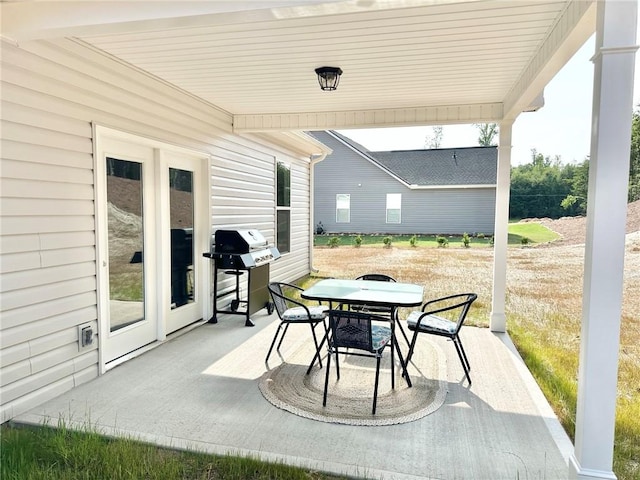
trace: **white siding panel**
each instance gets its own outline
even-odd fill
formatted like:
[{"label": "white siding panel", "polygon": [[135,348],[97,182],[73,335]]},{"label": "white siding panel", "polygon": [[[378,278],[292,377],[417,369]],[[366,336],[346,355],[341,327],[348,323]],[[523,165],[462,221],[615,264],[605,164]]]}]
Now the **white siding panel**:
[{"label": "white siding panel", "polygon": [[0,180],[0,190],[2,197],[41,198],[74,199],[93,199],[94,191],[92,185],[80,185],[76,184],[70,189],[70,184],[59,182],[41,181],[37,181],[26,179],[10,179],[2,177]]},{"label": "white siding panel", "polygon": [[3,275],[0,287],[0,292],[7,292],[13,290],[18,290],[68,280],[91,276],[95,275],[95,263],[90,261],[86,261],[82,263],[68,264],[62,263],[58,266],[47,268],[38,269],[38,276],[29,271],[19,271]]},{"label": "white siding panel", "polygon": [[[73,361],[69,362],[68,359],[73,359],[78,352],[77,343],[67,343],[62,346],[39,355],[32,356],[31,360],[32,368],[32,373],[36,373],[45,372],[55,365],[64,365],[65,370],[72,374],[75,370],[75,366]],[[47,342],[49,342],[49,338],[51,338],[49,345],[53,344],[53,343],[59,335],[47,337]]]},{"label": "white siding panel", "polygon": [[18,345],[14,345],[6,348],[3,346],[2,350],[0,350],[0,365],[7,366],[24,360],[29,358],[30,354],[29,344],[25,342]]},{"label": "white siding panel", "polygon": [[26,395],[55,382],[61,379],[67,379],[73,384],[72,376],[74,372],[74,367],[72,359],[61,364],[55,365],[45,370],[7,385],[0,388],[1,395],[3,402],[10,402],[22,396]]},{"label": "white siding panel", "polygon": [[0,421],[4,422],[9,420],[17,415],[27,411],[48,400],[55,398],[70,389],[74,386],[74,378],[66,377],[58,381],[47,385],[35,391],[20,397],[13,401],[4,402],[5,400],[2,395],[3,403],[0,409]]},{"label": "white siding panel", "polygon": [[29,376],[31,373],[31,366],[29,360],[22,360],[22,361],[8,365],[3,363],[2,369],[1,367],[0,372],[0,386],[4,386]]},{"label": "white siding panel", "polygon": [[2,254],[6,254],[18,252],[33,251],[38,250],[40,243],[40,239],[38,235],[34,234],[28,235],[0,236],[0,251]]},{"label": "white siding panel", "polygon": [[90,323],[97,326],[97,310],[94,304],[77,310],[45,318],[9,328],[4,328],[0,337],[0,346],[3,350],[8,349],[17,348],[22,345],[27,345],[30,340],[49,335],[70,328],[75,329],[79,324]]},{"label": "white siding panel", "polygon": [[9,216],[49,215],[92,215],[94,211],[94,205],[92,201],[88,200],[47,199],[33,199],[3,198],[1,205],[1,214]]},{"label": "white siding panel", "polygon": [[3,217],[0,222],[0,228],[4,234],[15,235],[13,234],[46,233],[85,231],[94,228],[94,221],[92,217],[86,216],[71,216],[67,217],[55,216],[32,216],[28,217]]},{"label": "white siding panel", "polygon": [[41,129],[49,130],[52,125],[55,125],[55,131],[81,137],[86,138],[91,135],[91,128],[86,121],[79,120],[71,117],[61,115],[56,111],[43,112],[41,108],[34,108],[7,101],[2,101],[1,106],[4,118],[11,118],[13,122],[23,125],[37,127]]},{"label": "white siding panel", "polygon": [[92,155],[87,153],[70,151],[65,149],[59,149],[37,145],[29,144],[7,140],[4,140],[2,147],[2,158],[10,160],[26,161],[36,163],[53,164],[68,167],[92,169],[93,165],[93,160]]},{"label": "white siding panel", "polygon": [[46,233],[40,234],[41,250],[48,250],[68,248],[89,246],[94,248],[95,244],[95,234],[91,231],[82,231],[78,232]]},{"label": "white siding panel", "polygon": [[73,183],[84,184],[93,184],[93,173],[91,169],[86,169],[58,166],[60,165],[51,165],[21,161],[7,160],[2,160],[2,174],[3,178],[23,179],[46,181],[57,180],[66,184]]},{"label": "white siding panel", "polygon": [[[41,253],[42,263],[42,267],[49,267],[67,264],[72,264],[76,262],[83,262],[95,260],[95,248],[91,246],[92,247],[73,248],[54,250],[43,250]],[[95,270],[89,273],[91,275],[95,275]],[[95,284],[93,286],[95,289]]]},{"label": "white siding panel", "polygon": [[[74,295],[58,299],[43,303],[33,303],[24,307],[2,312],[2,331],[18,326],[27,325],[36,321],[86,308],[91,306],[95,312],[96,302],[96,291]],[[85,320],[79,321],[76,319],[78,325],[86,321],[96,318],[95,313],[93,317],[87,316]],[[4,333],[1,337],[0,342],[5,342]]]},{"label": "white siding panel", "polygon": [[[0,272],[1,274],[25,270],[32,270],[38,268],[40,265],[40,256],[38,252],[33,251],[26,253],[17,253],[0,255]],[[4,276],[0,281],[3,285],[2,289],[6,288]]]},{"label": "white siding panel", "polygon": [[[68,348],[70,345],[72,353],[77,353],[78,347],[78,332],[76,326],[69,328],[50,334],[42,335],[38,338],[29,341],[32,357],[34,357],[47,354],[52,351],[59,348]],[[94,332],[97,331],[97,321],[87,323],[93,328]],[[92,348],[84,351],[97,350],[97,342],[94,341],[94,344]]]},{"label": "white siding panel", "polygon": [[[92,143],[90,138],[58,132],[54,130],[32,127],[26,127],[23,125],[9,121],[2,121],[0,125],[3,137],[13,142],[31,143],[54,148],[71,150],[90,154],[92,151]],[[87,125],[87,130],[90,135],[91,130],[89,122]]]},{"label": "white siding panel", "polygon": [[70,280],[29,288],[25,288],[11,291],[0,294],[0,303],[4,312],[8,312],[10,310],[65,297],[72,296],[76,294],[95,290],[95,282],[91,279],[82,278]]}]

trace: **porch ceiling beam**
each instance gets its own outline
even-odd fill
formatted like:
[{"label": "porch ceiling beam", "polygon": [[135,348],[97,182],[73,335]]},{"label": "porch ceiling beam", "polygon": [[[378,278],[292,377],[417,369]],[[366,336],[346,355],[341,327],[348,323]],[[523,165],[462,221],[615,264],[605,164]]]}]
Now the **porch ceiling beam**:
[{"label": "porch ceiling beam", "polygon": [[269,114],[258,114],[234,115],[233,129],[235,133],[295,130],[318,130],[407,126],[456,124],[465,123],[482,123],[499,122],[502,118],[503,107],[501,103],[488,103],[486,104],[442,106],[370,110],[360,110],[329,112],[320,112]]},{"label": "porch ceiling beam", "polygon": [[596,0],[575,0],[569,4],[559,20],[552,29],[550,33],[505,99],[504,104],[504,118],[508,120],[514,120],[521,112],[531,110],[531,106],[538,104],[534,109],[541,106],[538,99],[546,86],[551,80],[596,30]]}]

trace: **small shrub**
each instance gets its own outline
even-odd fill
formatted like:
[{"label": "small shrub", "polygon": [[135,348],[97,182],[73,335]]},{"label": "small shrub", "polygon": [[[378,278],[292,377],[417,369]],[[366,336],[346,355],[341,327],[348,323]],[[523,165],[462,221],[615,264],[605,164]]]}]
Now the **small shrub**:
[{"label": "small shrub", "polygon": [[470,242],[471,240],[469,235],[465,232],[462,237],[462,242],[465,248],[469,248],[470,246]]},{"label": "small shrub", "polygon": [[417,239],[418,241],[417,235],[414,234],[410,239],[409,242],[411,247],[416,247],[417,245]]},{"label": "small shrub", "polygon": [[340,238],[338,237],[330,237],[327,243],[327,245],[331,248],[337,248],[340,242]]},{"label": "small shrub", "polygon": [[449,243],[447,238],[442,236],[437,236],[436,239],[437,245],[438,243],[438,248],[443,248],[448,246],[448,242]]},{"label": "small shrub", "polygon": [[362,243],[363,239],[362,239],[361,235],[357,235],[354,239],[354,246],[356,247],[360,247]]},{"label": "small shrub", "polygon": [[383,238],[383,243],[385,247],[386,248],[390,248],[392,243],[392,238],[391,236],[387,236]]},{"label": "small shrub", "polygon": [[483,233],[477,233],[476,236],[476,238],[483,239],[485,238],[485,234]]},{"label": "small shrub", "polygon": [[492,247],[494,246],[494,236],[492,235],[489,240],[489,246]]},{"label": "small shrub", "polygon": [[531,242],[531,240],[527,237],[522,237],[521,240],[521,245],[524,246],[528,246]]}]

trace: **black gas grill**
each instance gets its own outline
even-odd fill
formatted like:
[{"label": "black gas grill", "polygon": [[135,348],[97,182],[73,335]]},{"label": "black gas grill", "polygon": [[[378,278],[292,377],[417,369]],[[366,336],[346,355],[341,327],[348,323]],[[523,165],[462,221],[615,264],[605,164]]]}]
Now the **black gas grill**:
[{"label": "black gas grill", "polygon": [[[269,277],[269,263],[281,257],[278,249],[269,245],[261,233],[257,230],[217,230],[214,235],[210,252],[202,254],[214,262],[214,288],[213,315],[209,322],[217,324],[217,313],[244,315],[246,319],[245,326],[254,326],[249,316],[264,308],[267,308],[270,315],[273,311],[273,306],[270,302],[268,289]],[[218,280],[219,270],[223,270],[224,274],[235,276],[235,285],[234,296],[227,310],[221,310],[217,309],[218,291]],[[240,277],[247,272],[247,299],[241,299],[240,284]],[[239,309],[242,304],[245,308]]]}]

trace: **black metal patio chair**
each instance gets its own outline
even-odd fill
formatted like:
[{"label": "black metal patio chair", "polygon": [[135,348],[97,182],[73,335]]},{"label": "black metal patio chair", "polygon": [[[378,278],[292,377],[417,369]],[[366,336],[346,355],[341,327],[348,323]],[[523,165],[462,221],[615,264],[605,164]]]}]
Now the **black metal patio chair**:
[{"label": "black metal patio chair", "polygon": [[[397,310],[390,307],[371,305],[354,305],[350,308],[355,311],[363,311],[372,313],[383,316],[389,316],[389,319],[397,320]],[[386,274],[370,273],[356,277],[356,280],[366,280],[375,281],[392,282],[397,283],[396,279]],[[408,346],[409,344],[409,340],[401,322],[396,322]],[[391,318],[393,314],[396,317]]]},{"label": "black metal patio chair", "polygon": [[[331,356],[335,353],[337,379],[340,380],[339,361],[339,354],[345,354],[366,357],[376,358],[376,368],[373,397],[372,414],[376,412],[380,364],[383,351],[387,345],[391,345],[392,333],[390,328],[372,323],[377,320],[386,320],[368,313],[345,310],[331,310],[329,314],[330,334],[328,342],[328,351],[323,400],[323,406],[326,406],[328,389]],[[392,383],[393,388],[394,368],[392,355],[391,367]],[[390,348],[393,354],[393,347]]]},{"label": "black metal patio chair", "polygon": [[[328,328],[325,321],[330,307],[325,306],[318,302],[318,305],[307,305],[284,294],[283,289],[284,287],[300,291],[305,290],[297,286],[282,282],[270,282],[268,288],[280,321],[265,360],[267,363],[278,338],[279,334],[282,329],[282,334],[276,348],[279,351],[290,324],[309,324],[316,349],[316,353],[307,370],[307,374],[309,374],[317,358],[320,368],[322,368],[321,357],[321,349],[328,335]],[[318,343],[315,329],[321,323],[323,327],[322,340]]]},{"label": "black metal patio chair", "polygon": [[[408,365],[413,354],[418,334],[423,333],[446,337],[452,340],[470,386],[471,382],[469,372],[471,368],[460,338],[459,334],[472,303],[477,299],[477,295],[473,293],[462,293],[439,298],[424,303],[420,311],[412,311],[406,319],[409,330],[414,332],[412,338],[406,360]],[[452,317],[450,319],[444,317]]]}]

